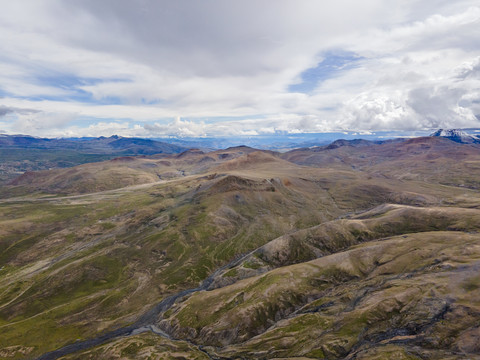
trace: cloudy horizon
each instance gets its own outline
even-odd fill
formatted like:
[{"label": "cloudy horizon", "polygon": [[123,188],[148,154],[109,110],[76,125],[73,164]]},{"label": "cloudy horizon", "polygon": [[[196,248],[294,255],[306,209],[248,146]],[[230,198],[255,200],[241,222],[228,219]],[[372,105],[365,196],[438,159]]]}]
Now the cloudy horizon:
[{"label": "cloudy horizon", "polygon": [[412,0],[388,2],[377,0],[356,1],[276,0],[236,1],[214,0],[192,1],[116,0],[66,2],[58,0],[1,0],[0,41],[3,51],[0,57],[0,133],[53,137],[114,135],[149,137],[177,136],[181,137],[289,134],[342,131],[414,131],[431,129],[480,127],[480,8],[478,1]]}]

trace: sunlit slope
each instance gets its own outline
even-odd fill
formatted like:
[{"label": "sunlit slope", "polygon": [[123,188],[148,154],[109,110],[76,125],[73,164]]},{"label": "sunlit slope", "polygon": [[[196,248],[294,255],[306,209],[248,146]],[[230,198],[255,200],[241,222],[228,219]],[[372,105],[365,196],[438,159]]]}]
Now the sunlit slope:
[{"label": "sunlit slope", "polygon": [[[80,339],[92,338],[105,331],[132,323],[163,298],[180,290],[195,287],[217,268],[245,254],[246,259],[217,278],[212,288],[236,282],[231,297],[250,292],[243,284],[251,284],[252,294],[257,292],[255,282],[268,274],[283,274],[288,265],[311,267],[307,261],[326,255],[338,255],[361,243],[374,255],[372,240],[385,241],[384,237],[400,235],[395,241],[399,244],[409,237],[421,251],[430,246],[429,234],[443,244],[461,239],[466,246],[477,239],[480,202],[478,191],[453,184],[448,186],[419,179],[403,179],[351,168],[313,167],[286,161],[279,154],[240,147],[206,154],[196,150],[169,157],[128,158],[69,169],[82,176],[78,179],[63,174],[65,183],[53,181],[60,173],[53,171],[37,182],[33,176],[30,183],[2,189],[7,193],[13,189],[40,192],[0,202],[0,358],[32,358]],[[279,321],[288,321],[291,313],[317,299],[315,280],[311,286],[306,273],[307,285],[274,275],[271,289],[289,287],[277,300],[244,318],[247,323],[235,325],[239,332],[233,335],[217,327],[217,322],[229,321],[237,302],[215,303],[185,323],[181,311],[201,311],[189,304],[204,296],[228,289],[224,288],[196,295],[167,314],[162,324],[183,339],[203,344],[230,345],[246,340],[246,346],[213,350],[229,358],[244,353],[253,354],[249,343]],[[147,358],[151,351],[166,352],[171,351],[202,356],[197,347],[144,334],[137,337],[116,340],[90,352],[99,358],[116,353],[128,358]],[[333,294],[341,294],[343,287],[354,284],[362,294],[361,286],[376,271],[368,267],[364,275],[355,273],[327,281]],[[153,176],[144,182],[129,182],[130,171]],[[355,349],[343,344],[334,357],[354,353]],[[92,186],[84,187],[86,174],[92,175]],[[418,264],[417,258],[410,257],[414,263],[406,265],[405,271]],[[293,352],[271,352],[280,356],[292,356]],[[350,310],[339,310],[338,322]],[[96,187],[102,180],[108,181],[108,186]],[[273,315],[269,309],[284,309]],[[130,346],[132,339],[138,339],[138,345]],[[41,192],[56,195],[42,198]],[[312,343],[306,348],[319,350]],[[403,276],[399,269],[394,276]],[[299,333],[301,341],[306,333]],[[294,294],[286,300],[281,297]]]},{"label": "sunlit slope", "polygon": [[143,188],[81,196],[43,200],[27,199],[0,203],[1,260],[0,323],[2,329],[1,348],[18,345],[34,354],[40,354],[79,339],[91,337],[107,328],[115,328],[132,322],[167,294],[196,285],[216,268],[242,254],[253,250],[274,238],[298,228],[308,227],[336,217],[351,209],[340,209],[332,200],[328,193],[314,182],[298,179],[295,172],[288,186],[270,179],[283,175],[283,168],[277,174],[273,169],[266,178],[251,175],[213,174],[184,178]]},{"label": "sunlit slope", "polygon": [[347,219],[339,219],[325,222],[310,228],[303,229],[284,235],[271,241],[254,251],[239,264],[233,268],[225,270],[222,275],[216,279],[211,288],[228,285],[240,279],[256,275],[278,267],[306,261],[341,251],[363,242],[397,235],[436,231],[469,232],[477,232],[480,227],[480,209],[468,209],[453,207],[430,207],[426,208],[401,205],[385,204],[357,216],[352,216]]},{"label": "sunlit slope", "polygon": [[480,279],[478,271],[480,264],[480,238],[477,234],[438,231],[412,234],[363,244],[349,250],[308,262],[277,269],[260,276],[242,280],[232,285],[208,292],[197,293],[171,311],[161,325],[181,338],[191,339],[198,343],[225,347],[217,352],[228,358],[253,358],[298,357],[340,359],[347,357],[368,359],[371,353],[383,353],[383,358],[390,356],[419,359],[460,354],[476,354],[480,350],[476,341],[480,316]]}]

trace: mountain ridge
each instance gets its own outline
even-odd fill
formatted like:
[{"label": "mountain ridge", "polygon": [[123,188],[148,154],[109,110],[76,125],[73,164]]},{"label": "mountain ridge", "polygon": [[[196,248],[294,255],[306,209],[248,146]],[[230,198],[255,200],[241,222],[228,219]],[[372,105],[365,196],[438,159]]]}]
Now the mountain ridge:
[{"label": "mountain ridge", "polygon": [[444,137],[420,137],[416,138],[378,142],[339,140],[330,146],[297,149],[284,153],[256,149],[245,146],[236,147],[208,152],[193,149],[184,151],[179,154],[157,154],[150,156],[121,157],[104,162],[86,164],[70,168],[36,172],[28,172],[12,180],[9,185],[0,190],[0,196],[8,195],[17,196],[22,193],[44,191],[52,193],[59,192],[87,193],[91,191],[110,190],[127,186],[148,183],[211,171],[216,172],[235,171],[240,172],[259,173],[272,166],[288,171],[295,165],[341,170],[367,171],[380,176],[395,177],[399,179],[427,179],[444,184],[455,184],[456,173],[443,171],[445,167],[455,168],[463,166],[459,161],[468,161],[470,172],[464,175],[463,186],[475,189],[480,188],[480,169],[475,165],[480,153],[480,147],[476,144],[466,144],[452,141]]},{"label": "mountain ridge", "polygon": [[187,149],[179,146],[153,140],[133,137],[123,137],[116,135],[108,137],[101,136],[96,138],[45,138],[22,135],[2,135],[0,138],[0,148],[25,148],[67,150],[75,149],[77,151],[91,153],[116,153],[126,155],[135,155],[139,154],[150,155],[157,153],[178,153]]}]

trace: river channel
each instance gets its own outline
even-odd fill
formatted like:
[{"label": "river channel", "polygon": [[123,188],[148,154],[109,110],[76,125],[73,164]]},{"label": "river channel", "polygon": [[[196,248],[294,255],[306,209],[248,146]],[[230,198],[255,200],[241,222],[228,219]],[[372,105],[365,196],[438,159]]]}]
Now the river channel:
[{"label": "river channel", "polygon": [[53,360],[66,355],[79,351],[86,350],[105,343],[113,339],[120,337],[124,337],[136,335],[143,332],[150,331],[166,338],[171,339],[170,335],[162,331],[155,325],[159,315],[170,309],[177,300],[183,297],[199,291],[207,290],[213,282],[215,278],[225,270],[233,267],[237,265],[252,253],[242,256],[219,268],[201,283],[198,287],[181,291],[167,297],[157,304],[151,309],[140,317],[134,324],[111,331],[90,339],[75,342],[58,349],[46,353],[37,358],[37,360]]}]

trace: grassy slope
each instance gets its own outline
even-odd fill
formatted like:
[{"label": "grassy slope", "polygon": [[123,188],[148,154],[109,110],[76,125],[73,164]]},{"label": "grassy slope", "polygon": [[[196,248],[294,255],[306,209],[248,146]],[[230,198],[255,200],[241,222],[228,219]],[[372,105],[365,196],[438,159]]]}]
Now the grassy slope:
[{"label": "grassy slope", "polygon": [[299,226],[309,226],[329,219],[321,210],[329,206],[331,214],[341,214],[319,188],[313,193],[304,189],[284,188],[280,185],[273,186],[266,180],[223,175],[184,179],[143,189],[73,198],[0,203],[1,257],[0,324],[2,328],[1,347],[23,346],[38,354],[56,348],[77,338],[87,338],[106,328],[111,328],[135,321],[136,317],[164,296],[180,289],[195,285],[215,268],[232,259],[239,253],[248,252],[274,238]]},{"label": "grassy slope", "polygon": [[83,154],[73,150],[50,150],[28,149],[10,149],[0,148],[0,157],[1,161],[0,168],[0,184],[5,184],[17,177],[25,171],[33,171],[46,170],[54,168],[59,168],[70,167],[86,163],[109,160],[117,156],[116,155],[96,154]]},{"label": "grassy slope", "polygon": [[71,360],[75,359],[82,360],[109,359],[152,359],[179,360],[183,359],[200,360],[209,360],[208,356],[194,345],[181,341],[172,341],[162,338],[150,333],[142,333],[144,334],[134,336],[124,339],[120,339],[107,344],[85,352],[62,357],[65,360]]},{"label": "grassy slope", "polygon": [[[147,187],[74,198],[1,202],[0,207],[0,329],[0,357],[27,358],[54,349],[75,339],[91,337],[101,331],[133,322],[137,316],[168,294],[195,285],[215,268],[240,254],[253,250],[279,236],[387,202],[424,206],[443,205],[479,208],[478,193],[468,189],[372,176],[358,171],[307,168],[280,161],[274,155],[253,153],[238,160],[239,149],[209,154],[215,161],[206,160],[205,154],[181,157],[169,164],[165,159],[158,160],[162,166],[175,167],[180,164],[193,173],[221,164],[204,175],[180,179]],[[268,280],[274,288],[286,280],[280,276]],[[268,319],[269,310],[258,312],[254,319]],[[205,334],[216,332],[207,320]],[[120,340],[113,350],[123,348],[125,344]],[[148,345],[137,346],[133,356]],[[365,223],[365,218],[340,221],[359,221]],[[270,305],[275,309],[287,302]],[[467,215],[475,219],[474,209]],[[373,226],[375,217],[387,215],[371,215]],[[471,230],[466,224],[461,230]],[[243,348],[234,351],[251,351]],[[279,315],[284,318],[288,311]]]},{"label": "grassy slope", "polygon": [[362,242],[396,235],[434,231],[477,231],[480,223],[480,210],[451,207],[431,207],[427,208],[388,204],[382,205],[360,215],[326,222],[310,228],[304,229],[282,236],[271,241],[259,248],[235,267],[227,270],[214,282],[213,287],[223,286],[243,278],[259,274],[277,267],[308,261],[316,258],[341,251]]},{"label": "grassy slope", "polygon": [[[0,198],[8,198],[36,194],[61,194],[65,195],[82,194],[121,188],[126,186],[150,183],[204,172],[214,166],[256,150],[245,147],[240,147],[205,154],[200,151],[189,151],[176,155],[167,155],[161,154],[148,157],[137,157],[125,156],[102,162],[90,163],[66,169],[57,169],[46,171],[29,171],[15,179],[7,186],[0,187]],[[84,155],[78,153],[79,157]]]},{"label": "grassy slope", "polygon": [[228,287],[196,294],[175,309],[163,326],[173,328],[177,336],[216,346],[231,345],[220,351],[220,355],[231,357],[239,356],[272,358],[276,357],[305,356],[313,358],[343,358],[356,354],[361,355],[373,348],[394,345],[397,353],[417,354],[411,358],[422,358],[422,354],[437,356],[444,354],[476,354],[479,345],[470,339],[480,319],[480,278],[477,273],[480,262],[480,239],[477,234],[473,235],[461,232],[428,232],[396,237],[378,242],[368,242],[348,250],[305,263],[280,268],[257,277],[246,279]]}]

